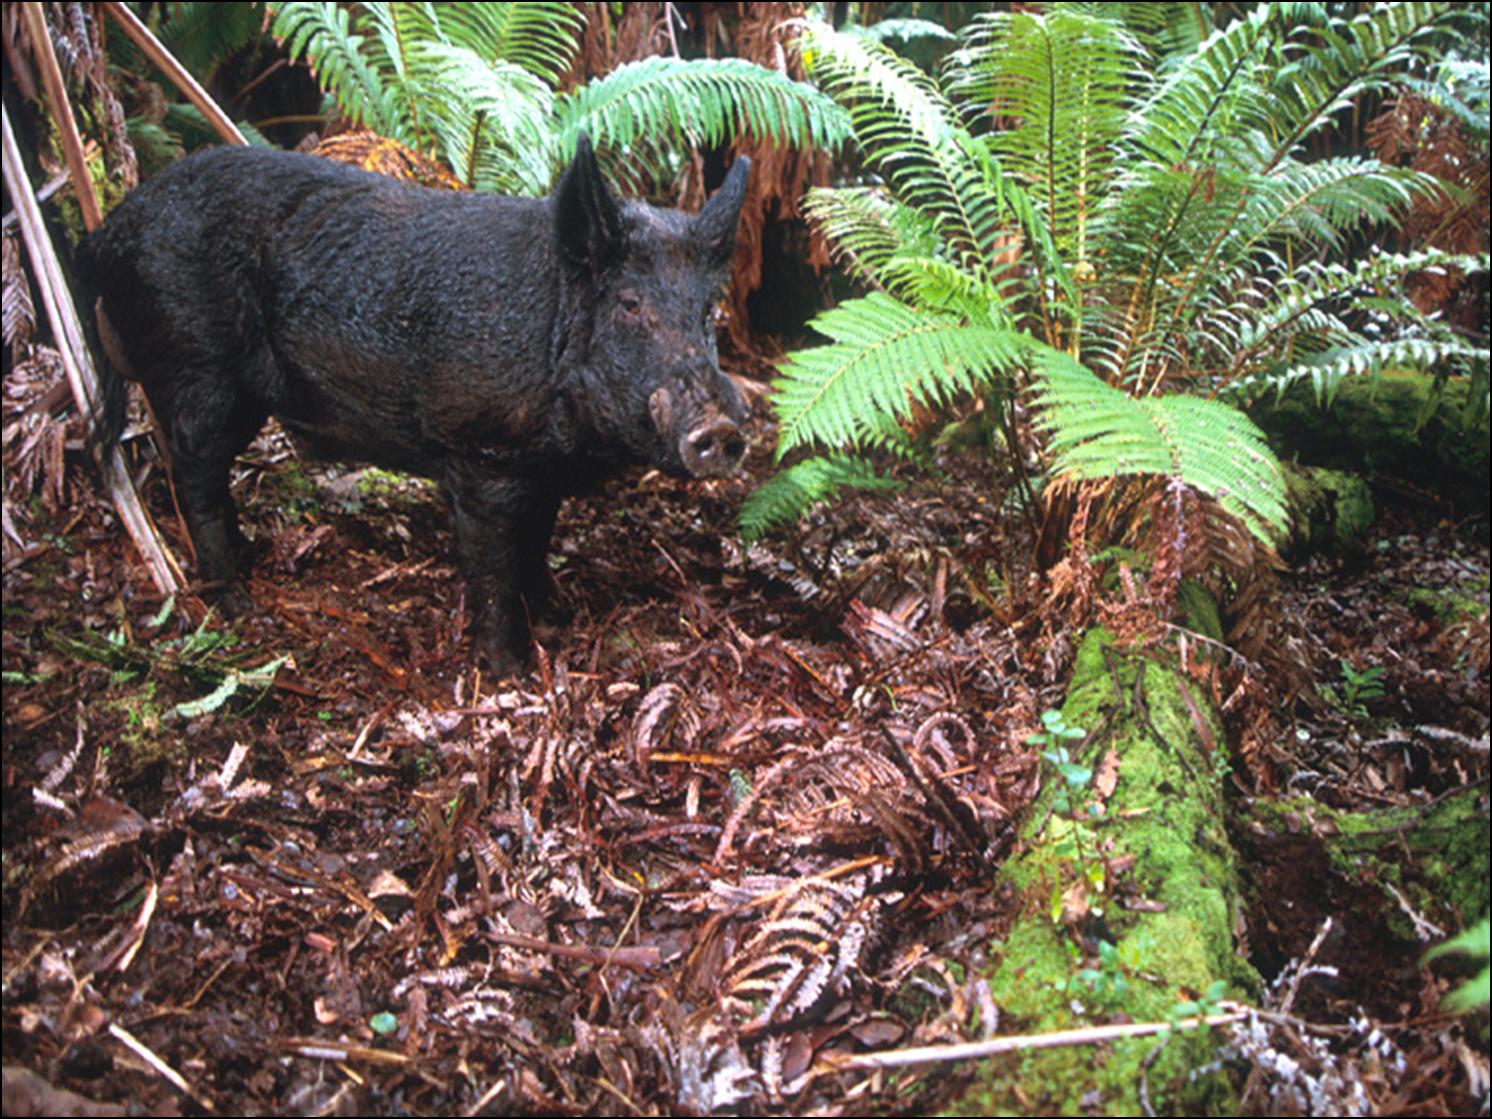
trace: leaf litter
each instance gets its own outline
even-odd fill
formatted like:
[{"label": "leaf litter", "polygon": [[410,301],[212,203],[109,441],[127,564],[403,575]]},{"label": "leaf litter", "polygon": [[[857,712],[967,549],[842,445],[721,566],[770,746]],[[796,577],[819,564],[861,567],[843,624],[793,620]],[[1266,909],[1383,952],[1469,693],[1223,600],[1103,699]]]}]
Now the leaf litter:
[{"label": "leaf litter", "polygon": [[[458,582],[444,550],[443,511],[428,487],[367,473],[308,482],[276,436],[256,444],[235,482],[259,546],[249,580],[259,610],[230,628],[189,600],[171,607],[149,597],[82,471],[36,468],[23,481],[51,495],[8,523],[5,581],[5,1007],[7,1062],[46,1072],[42,1087],[164,1111],[182,1106],[238,1112],[879,1113],[927,1111],[957,1087],[959,1067],[855,1068],[847,1057],[992,1037],[999,1029],[984,954],[1017,910],[1017,900],[989,885],[1042,776],[1029,736],[1060,697],[1075,637],[1031,589],[1029,538],[1011,537],[978,471],[894,497],[855,497],[813,514],[796,535],[740,548],[730,525],[748,481],[677,483],[649,473],[564,507],[552,563],[570,621],[541,629],[536,669],[524,678],[485,682],[465,667]],[[1268,760],[1283,772],[1324,771],[1346,801],[1368,773],[1336,770],[1298,752]],[[1370,654],[1372,607],[1361,606],[1353,630],[1323,622],[1323,661],[1345,643]],[[1475,687],[1422,723],[1475,740]],[[1436,1056],[1418,1101],[1462,1090],[1456,1068]],[[1306,573],[1285,591],[1312,622],[1329,601]],[[1477,657],[1475,625],[1423,635]],[[1381,764],[1371,779],[1406,796],[1418,775]],[[1106,800],[1123,760],[1103,757],[1095,791]],[[59,439],[28,437],[25,445],[62,461]],[[1406,698],[1419,678],[1399,668],[1390,694]],[[1344,736],[1352,727],[1323,707],[1320,726]],[[1475,771],[1475,760],[1437,779],[1444,788]],[[163,527],[183,540],[169,508],[156,508]]]}]

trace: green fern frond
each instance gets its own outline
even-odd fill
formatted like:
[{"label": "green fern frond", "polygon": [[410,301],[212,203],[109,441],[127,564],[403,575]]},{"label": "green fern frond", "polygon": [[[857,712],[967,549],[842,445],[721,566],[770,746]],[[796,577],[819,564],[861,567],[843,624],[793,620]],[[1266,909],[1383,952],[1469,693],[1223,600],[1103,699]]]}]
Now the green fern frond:
[{"label": "green fern frond", "polygon": [[[933,149],[943,144],[958,119],[952,105],[933,81],[915,65],[863,32],[836,30],[823,22],[809,21],[804,26],[797,46],[806,70],[825,91],[842,102],[855,103],[863,99],[888,108],[904,123],[906,132],[920,144]],[[856,136],[864,143],[862,120],[856,118]]]},{"label": "green fern frond", "polygon": [[820,92],[779,72],[738,59],[700,60],[654,57],[624,65],[558,99],[556,109],[557,154],[561,162],[572,155],[579,133],[585,131],[599,148],[626,149],[644,142],[655,145],[676,138],[717,145],[737,133],[799,146],[835,147],[850,137],[848,115]]},{"label": "green fern frond", "polygon": [[892,258],[905,253],[931,255],[937,252],[940,243],[935,230],[920,212],[900,204],[879,187],[819,188],[811,188],[803,202],[803,210],[826,240],[836,260],[864,285],[884,289],[888,280],[884,269]]},{"label": "green fern frond", "polygon": [[1105,4],[1105,8],[1114,8],[1124,24],[1155,58],[1163,64],[1166,59],[1195,51],[1215,28],[1212,11],[1208,5],[1186,2],[1161,2],[1157,0],[1137,0],[1133,2]]},{"label": "green fern frond", "polygon": [[916,404],[937,408],[957,394],[984,388],[1017,361],[1029,344],[1024,334],[968,323],[957,317],[906,305],[882,293],[873,293],[820,315],[809,325],[832,340],[831,344],[796,352],[788,359],[774,385],[774,408],[780,421],[778,458],[802,444],[817,443],[831,447],[861,447],[877,441],[881,418],[909,419]]},{"label": "green fern frond", "polygon": [[568,3],[506,3],[466,3],[433,5],[441,27],[452,43],[467,47],[486,60],[500,60],[526,70],[552,89],[557,86],[572,64],[585,23],[584,17],[575,5]]},{"label": "green fern frond", "polygon": [[260,5],[252,3],[195,2],[163,5],[163,20],[156,29],[157,37],[198,80],[207,81],[233,53],[251,42],[259,35],[262,22]]},{"label": "green fern frond", "polygon": [[322,88],[332,95],[340,111],[351,120],[407,145],[414,145],[413,122],[407,112],[407,103],[398,88],[389,86],[377,67],[368,60],[370,37],[353,28],[352,12],[340,4],[299,2],[279,4],[272,32],[283,40],[290,60],[304,57],[312,67]]},{"label": "green fern frond", "polygon": [[920,211],[936,229],[949,254],[970,270],[984,271],[1011,228],[1005,194],[1018,188],[1003,181],[997,166],[988,160],[982,142],[961,125],[953,105],[921,70],[880,43],[864,35],[838,31],[819,23],[808,23],[799,44],[805,65],[816,81],[837,99],[849,104],[855,136],[870,162],[885,176],[901,205]]},{"label": "green fern frond", "polygon": [[1351,109],[1365,93],[1383,91],[1417,57],[1429,55],[1432,32],[1455,24],[1466,16],[1465,7],[1443,0],[1434,3],[1402,2],[1376,4],[1351,20],[1332,20],[1328,26],[1302,26],[1267,7],[1263,12],[1293,38],[1284,52],[1283,64],[1274,70],[1269,103],[1277,126],[1280,152],[1293,151],[1309,134],[1330,126],[1336,114]]},{"label": "green fern frond", "polygon": [[550,121],[553,98],[549,88],[528,70],[502,60],[486,60],[470,48],[442,42],[415,42],[408,47],[408,66],[418,89],[443,92],[423,99],[426,124],[436,137],[442,158],[468,186],[511,193],[538,194],[547,189],[551,178]]},{"label": "green fern frond", "polygon": [[[162,123],[179,138],[187,150],[217,143],[220,138],[216,129],[196,106],[184,101],[168,104]],[[249,145],[264,148],[275,148],[266,137],[249,123],[240,120],[237,127]]]},{"label": "green fern frond", "polygon": [[1057,477],[1075,480],[1099,480],[1117,476],[1150,474],[1169,478],[1215,498],[1226,511],[1242,520],[1256,536],[1270,545],[1284,533],[1287,524],[1284,480],[1278,463],[1258,428],[1241,412],[1220,402],[1186,396],[1136,398],[1109,386],[1067,355],[1048,350],[1039,359],[1036,398]]},{"label": "green fern frond", "polygon": [[966,322],[1011,330],[1015,325],[1008,304],[1022,293],[1025,285],[1024,277],[1012,275],[1002,281],[986,281],[947,261],[933,257],[903,254],[888,259],[883,270],[889,292],[902,302],[930,311],[952,315]]},{"label": "green fern frond", "polygon": [[[1310,379],[1322,400],[1331,398],[1342,378],[1351,375],[1375,375],[1389,368],[1432,368],[1449,361],[1470,370],[1486,363],[1487,349],[1470,345],[1443,325],[1420,314],[1402,288],[1406,279],[1415,273],[1458,269],[1469,274],[1488,270],[1488,257],[1453,254],[1431,249],[1405,254],[1380,254],[1349,267],[1330,262],[1304,264],[1289,270],[1281,265],[1270,286],[1269,299],[1239,312],[1239,329],[1230,337],[1230,391],[1250,398],[1270,387],[1281,393],[1297,380]],[[1377,337],[1370,337],[1350,328],[1333,311],[1347,305],[1373,308],[1379,316]],[[1406,331],[1403,337],[1384,337],[1383,330],[1395,323],[1403,323]]]},{"label": "green fern frond", "polygon": [[[1265,369],[1237,383],[1233,392],[1242,397],[1255,397],[1272,389],[1278,398],[1294,384],[1308,380],[1321,404],[1329,404],[1347,377],[1380,377],[1384,372],[1409,370],[1428,371],[1438,369],[1451,362],[1468,367],[1478,366],[1485,370],[1489,356],[1488,348],[1471,346],[1455,338],[1401,338],[1389,340],[1359,340],[1354,343],[1331,347],[1292,362]],[[1481,407],[1487,406],[1484,393]]]},{"label": "green fern frond", "polygon": [[941,42],[950,43],[956,41],[956,36],[940,24],[928,20],[913,18],[891,18],[860,29],[862,33],[878,41],[894,39],[906,42],[918,39],[935,39]]},{"label": "green fern frond", "polygon": [[1216,256],[1229,263],[1244,259],[1260,248],[1293,237],[1339,247],[1345,235],[1369,223],[1387,223],[1418,196],[1438,189],[1437,181],[1431,176],[1403,168],[1390,167],[1371,159],[1344,157],[1301,163],[1291,160],[1280,164],[1267,176],[1256,176],[1249,185],[1248,196]]},{"label": "green fern frond", "polygon": [[989,150],[1006,172],[1022,182],[1040,211],[1059,249],[1082,261],[1093,254],[1086,240],[1095,207],[1108,190],[1117,138],[1127,120],[1133,92],[1145,60],[1143,49],[1120,25],[1101,15],[1073,7],[1054,7],[1044,13],[994,13],[979,16],[965,35],[965,46],[949,59],[949,90],[967,107],[970,120],[995,115],[1003,124],[987,138]]},{"label": "green fern frond", "polygon": [[797,520],[814,504],[833,498],[843,489],[851,488],[886,492],[902,488],[902,482],[878,475],[870,464],[855,456],[836,454],[806,460],[779,472],[748,496],[739,513],[738,524],[742,537],[748,544],[759,539],[774,527]]}]

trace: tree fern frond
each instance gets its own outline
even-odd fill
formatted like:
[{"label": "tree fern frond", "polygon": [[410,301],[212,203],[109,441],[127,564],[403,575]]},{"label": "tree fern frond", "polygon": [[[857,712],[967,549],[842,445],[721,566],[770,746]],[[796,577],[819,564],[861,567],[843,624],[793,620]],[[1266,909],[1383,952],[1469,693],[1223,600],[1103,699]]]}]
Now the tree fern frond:
[{"label": "tree fern frond", "polygon": [[843,488],[890,491],[902,488],[902,482],[878,475],[870,464],[855,456],[836,454],[806,460],[779,472],[748,496],[739,513],[738,523],[742,537],[748,543],[757,540],[774,527],[797,520],[810,506],[835,497]]},{"label": "tree fern frond", "polygon": [[430,5],[435,9],[441,27],[453,43],[469,48],[486,60],[501,60],[528,71],[553,89],[572,64],[586,20],[575,5],[568,3],[505,2]]},{"label": "tree fern frond", "polygon": [[1248,196],[1216,257],[1226,263],[1244,259],[1262,246],[1291,236],[1339,247],[1344,235],[1368,223],[1387,223],[1418,196],[1440,189],[1434,177],[1405,168],[1388,167],[1374,159],[1339,157],[1304,163],[1287,161],[1276,167],[1271,175],[1256,177],[1250,184]]},{"label": "tree fern frond", "polygon": [[1488,348],[1473,346],[1453,337],[1427,338],[1408,337],[1388,340],[1358,340],[1312,353],[1288,364],[1279,363],[1236,382],[1231,393],[1245,399],[1258,397],[1272,390],[1278,398],[1296,383],[1310,382],[1320,404],[1329,404],[1344,380],[1350,377],[1380,377],[1384,372],[1412,370],[1427,371],[1441,369],[1450,361],[1469,368],[1478,367],[1485,370],[1490,356]]},{"label": "tree fern frond", "polygon": [[262,14],[259,5],[252,3],[192,2],[172,4],[165,8],[163,20],[157,29],[158,38],[191,73],[204,82],[210,79],[221,65],[236,51],[250,42],[260,33]]},{"label": "tree fern frond", "polygon": [[[220,138],[216,128],[197,107],[184,101],[168,104],[162,122],[184,142],[185,148],[189,150],[218,142]],[[276,147],[257,129],[247,122],[241,121],[236,124],[249,145],[264,148]]]},{"label": "tree fern frond", "polygon": [[839,31],[820,21],[806,21],[797,45],[806,69],[830,95],[852,103],[863,97],[892,108],[905,123],[908,132],[922,144],[932,148],[944,142],[957,117],[952,106],[933,81],[916,66],[863,32]]},{"label": "tree fern frond", "polygon": [[502,60],[486,60],[468,47],[436,41],[411,43],[407,60],[418,89],[432,91],[425,104],[426,122],[439,141],[441,157],[470,186],[510,193],[537,194],[547,189],[552,178],[549,121],[553,99],[550,89],[532,72]]},{"label": "tree fern frond", "polygon": [[1167,477],[1214,497],[1227,512],[1241,519],[1255,535],[1269,544],[1284,532],[1286,525],[1284,477],[1260,430],[1241,412],[1220,402],[1185,396],[1135,398],[1109,386],[1067,355],[1047,349],[1039,360],[1036,397],[1057,476],[1077,480],[1094,480],[1125,475],[1151,474]]},{"label": "tree fern frond", "polygon": [[816,81],[838,99],[849,104],[855,136],[870,162],[887,178],[900,204],[921,211],[937,230],[949,254],[970,270],[981,271],[995,252],[1009,221],[999,168],[979,158],[984,146],[959,123],[955,108],[921,69],[864,34],[837,31],[821,23],[806,23],[799,45],[805,65]]},{"label": "tree fern frond", "polygon": [[1132,111],[1123,142],[1120,160],[1164,167],[1188,167],[1211,160],[1212,144],[1234,134],[1267,132],[1269,123],[1266,104],[1255,82],[1259,63],[1270,42],[1267,5],[1212,36],[1157,82],[1150,93]]},{"label": "tree fern frond", "polygon": [[[1380,254],[1349,267],[1330,262],[1304,264],[1281,272],[1270,288],[1269,299],[1245,311],[1230,354],[1229,378],[1246,387],[1266,383],[1280,388],[1308,375],[1322,392],[1333,391],[1336,379],[1354,373],[1370,373],[1395,361],[1409,362],[1417,369],[1451,356],[1474,362],[1481,351],[1468,346],[1442,325],[1421,316],[1401,287],[1410,274],[1456,268],[1469,274],[1488,270],[1488,257],[1453,254],[1431,249],[1405,254]],[[1361,305],[1371,297],[1380,317],[1379,336],[1371,339],[1347,328],[1330,309],[1349,304]],[[1384,338],[1381,332],[1387,323],[1409,322],[1419,335],[1402,339]],[[1379,292],[1394,292],[1392,299],[1377,298]]]},{"label": "tree fern frond", "polygon": [[1295,36],[1284,52],[1283,64],[1273,70],[1269,102],[1277,127],[1281,155],[1294,150],[1299,143],[1315,131],[1329,126],[1337,113],[1351,108],[1364,93],[1383,90],[1415,56],[1428,52],[1430,32],[1448,27],[1465,17],[1464,6],[1444,0],[1440,2],[1401,2],[1376,4],[1351,20],[1336,19],[1324,26],[1302,26],[1275,14],[1274,19]]},{"label": "tree fern frond", "polygon": [[893,18],[880,21],[874,24],[860,29],[862,34],[883,42],[889,39],[908,41],[919,39],[933,39],[950,43],[956,41],[956,36],[939,23],[917,18]]},{"label": "tree fern frond", "polygon": [[883,270],[890,259],[906,251],[931,255],[937,251],[939,243],[936,232],[920,213],[895,201],[882,188],[866,187],[822,188],[811,188],[803,202],[803,210],[826,240],[835,259],[864,285],[885,289],[887,279]]},{"label": "tree fern frond", "polygon": [[983,387],[1018,360],[1029,341],[1018,332],[965,323],[958,317],[914,308],[877,292],[820,315],[810,325],[833,343],[792,354],[774,384],[774,408],[780,420],[778,458],[797,445],[816,442],[828,446],[863,446],[876,439],[876,417],[910,418],[915,403],[935,407],[957,394]]},{"label": "tree fern frond", "polygon": [[1195,51],[1215,28],[1212,11],[1209,5],[1187,2],[1159,2],[1155,0],[1138,0],[1102,6],[1117,9],[1117,14],[1124,24],[1162,66],[1170,59]]},{"label": "tree fern frond", "polygon": [[1006,172],[1022,182],[1041,213],[1059,249],[1082,261],[1091,255],[1086,236],[1095,206],[1107,191],[1117,137],[1125,123],[1144,58],[1143,50],[1122,26],[1101,15],[1073,7],[1055,7],[1042,14],[1028,12],[983,14],[965,32],[963,48],[949,59],[949,89],[974,118],[993,116],[1001,125],[987,137],[988,148]]},{"label": "tree fern frond", "polygon": [[341,112],[355,123],[360,123],[386,137],[414,146],[413,124],[400,90],[389,86],[377,68],[366,58],[365,45],[369,37],[354,29],[350,10],[336,3],[279,3],[272,33],[284,40],[287,54],[292,61],[303,56],[310,63],[323,89],[332,94]]},{"label": "tree fern frond", "polygon": [[1014,274],[1002,282],[983,280],[945,260],[920,255],[900,254],[889,259],[882,270],[888,290],[901,301],[928,310],[952,315],[968,322],[1009,330],[1014,326],[1008,303],[1023,292],[1025,278]]},{"label": "tree fern frond", "polygon": [[572,155],[579,132],[586,131],[597,146],[623,150],[645,141],[655,143],[665,137],[687,137],[695,142],[718,145],[734,133],[796,145],[835,147],[850,137],[849,117],[822,93],[779,72],[738,59],[699,60],[653,57],[624,65],[558,99],[556,129],[560,162]]}]

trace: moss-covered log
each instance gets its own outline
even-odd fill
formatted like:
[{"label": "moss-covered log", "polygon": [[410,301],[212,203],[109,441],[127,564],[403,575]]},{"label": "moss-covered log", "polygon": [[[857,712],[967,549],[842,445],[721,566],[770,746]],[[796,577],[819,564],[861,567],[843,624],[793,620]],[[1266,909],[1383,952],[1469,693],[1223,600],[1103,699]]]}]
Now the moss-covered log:
[{"label": "moss-covered log", "polygon": [[1278,402],[1271,396],[1257,402],[1248,410],[1281,455],[1308,464],[1342,470],[1382,481],[1405,483],[1434,493],[1451,504],[1457,515],[1487,516],[1489,507],[1488,478],[1490,460],[1488,416],[1468,407],[1468,383],[1457,379],[1437,387],[1432,376],[1408,372],[1384,375],[1381,379],[1349,378],[1342,383],[1330,407],[1321,408],[1310,385],[1296,385]]},{"label": "moss-covered log", "polygon": [[[1068,726],[1088,730],[1065,772],[1049,767],[1045,786],[1023,831],[1023,847],[1004,865],[999,879],[1022,900],[1021,916],[991,951],[996,964],[990,983],[1004,1032],[1043,1032],[1106,1022],[1167,1020],[1183,1002],[1223,991],[1230,997],[1255,998],[1258,976],[1235,954],[1234,932],[1240,909],[1239,882],[1224,821],[1221,776],[1226,770],[1225,743],[1215,711],[1201,689],[1156,659],[1121,653],[1101,630],[1084,640],[1062,716]],[[975,1087],[954,1110],[962,1114],[1142,1114],[1142,1097],[1159,1114],[1229,1113],[1235,1103],[1226,1076],[1199,1071],[1216,1057],[1216,1037],[1191,1031],[1091,1047],[1035,1051],[989,1061]]]}]

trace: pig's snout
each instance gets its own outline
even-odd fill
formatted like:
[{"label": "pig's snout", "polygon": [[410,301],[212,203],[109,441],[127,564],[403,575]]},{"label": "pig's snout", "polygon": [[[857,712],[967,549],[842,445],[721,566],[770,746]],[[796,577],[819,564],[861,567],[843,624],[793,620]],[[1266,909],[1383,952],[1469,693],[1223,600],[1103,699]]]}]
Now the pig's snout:
[{"label": "pig's snout", "polygon": [[691,430],[683,437],[680,450],[686,468],[694,477],[715,477],[728,475],[736,470],[745,455],[746,439],[737,424],[725,416],[716,416]]}]

